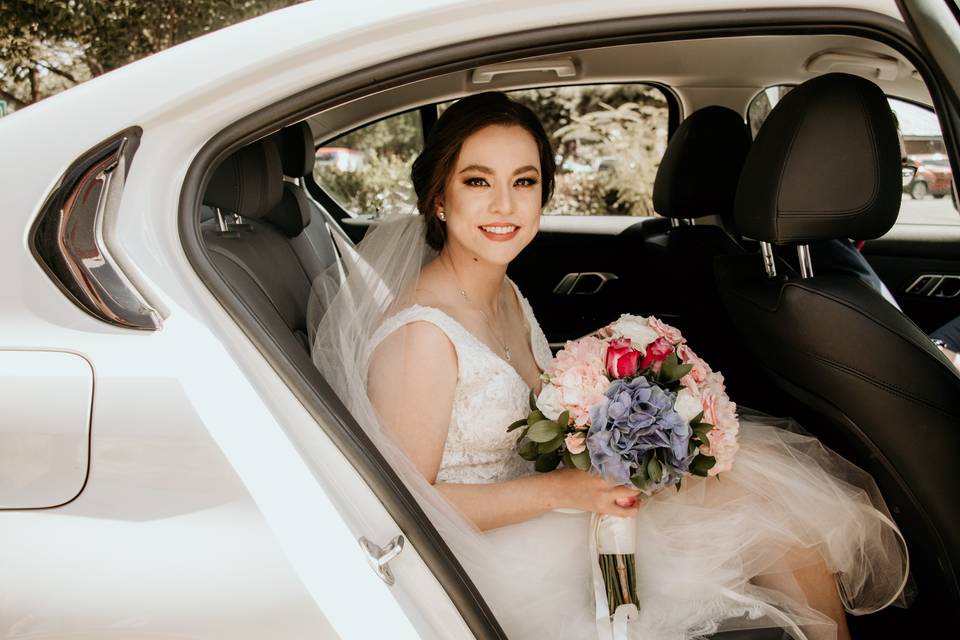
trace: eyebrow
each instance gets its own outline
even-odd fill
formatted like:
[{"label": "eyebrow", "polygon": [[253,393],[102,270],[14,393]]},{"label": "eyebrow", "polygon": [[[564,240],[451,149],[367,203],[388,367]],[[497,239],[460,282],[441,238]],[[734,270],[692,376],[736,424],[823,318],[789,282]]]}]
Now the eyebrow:
[{"label": "eyebrow", "polygon": [[[464,173],[470,171],[476,171],[490,175],[495,174],[494,170],[483,165],[471,164],[460,171],[459,173]],[[535,166],[531,165],[527,165],[517,169],[513,172],[513,176],[530,171],[533,171],[539,174],[539,172]]]}]

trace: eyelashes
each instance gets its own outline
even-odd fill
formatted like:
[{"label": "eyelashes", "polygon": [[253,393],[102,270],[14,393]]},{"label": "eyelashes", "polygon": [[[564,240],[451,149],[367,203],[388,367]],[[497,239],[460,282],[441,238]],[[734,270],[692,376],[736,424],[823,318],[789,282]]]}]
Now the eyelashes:
[{"label": "eyelashes", "polygon": [[[524,188],[533,187],[539,183],[539,179],[528,177],[520,177],[514,183],[514,185]],[[472,187],[480,187],[489,186],[488,182],[485,178],[479,177],[472,177],[464,180],[464,185]]]}]

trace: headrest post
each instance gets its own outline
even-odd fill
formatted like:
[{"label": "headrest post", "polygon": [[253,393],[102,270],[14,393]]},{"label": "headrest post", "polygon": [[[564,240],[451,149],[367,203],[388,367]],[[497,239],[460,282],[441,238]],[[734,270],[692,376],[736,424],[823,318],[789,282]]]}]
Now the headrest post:
[{"label": "headrest post", "polygon": [[214,208],[217,217],[218,227],[219,232],[226,232],[230,230],[225,218],[219,206]]},{"label": "headrest post", "polygon": [[689,226],[696,226],[696,219],[694,218],[686,218],[688,219],[684,219]]},{"label": "headrest post", "polygon": [[804,279],[813,277],[813,272],[811,256],[809,248],[809,245],[801,244],[797,246],[797,252],[801,275]]},{"label": "headrest post", "polygon": [[681,226],[681,220],[676,218],[671,218],[669,219],[670,223],[671,228],[677,228]]},{"label": "headrest post", "polygon": [[760,242],[762,257],[763,255],[764,268],[769,278],[773,278],[777,275],[774,256],[772,246],[769,242]]}]

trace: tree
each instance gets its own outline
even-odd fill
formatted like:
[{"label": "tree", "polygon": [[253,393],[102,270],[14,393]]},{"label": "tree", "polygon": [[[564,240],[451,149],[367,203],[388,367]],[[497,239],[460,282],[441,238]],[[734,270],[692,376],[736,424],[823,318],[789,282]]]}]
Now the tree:
[{"label": "tree", "polygon": [[133,61],[203,34],[302,0],[115,0],[108,2],[96,0],[13,0],[0,3],[0,97],[16,109]]}]

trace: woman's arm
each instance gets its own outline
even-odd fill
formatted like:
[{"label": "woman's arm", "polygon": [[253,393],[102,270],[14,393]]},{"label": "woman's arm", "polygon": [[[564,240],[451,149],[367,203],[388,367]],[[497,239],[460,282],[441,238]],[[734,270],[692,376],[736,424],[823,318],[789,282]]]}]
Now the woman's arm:
[{"label": "woman's arm", "polygon": [[408,324],[389,335],[373,352],[368,377],[368,394],[385,430],[393,437],[409,457],[419,472],[483,531],[526,520],[552,509],[564,507],[628,517],[636,514],[638,507],[620,507],[614,500],[637,496],[638,490],[609,485],[599,477],[576,470],[564,469],[503,482],[486,484],[466,484],[440,483],[436,481],[448,432],[457,382],[458,367],[456,351],[444,332],[431,323],[422,321]]}]

